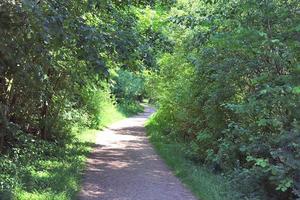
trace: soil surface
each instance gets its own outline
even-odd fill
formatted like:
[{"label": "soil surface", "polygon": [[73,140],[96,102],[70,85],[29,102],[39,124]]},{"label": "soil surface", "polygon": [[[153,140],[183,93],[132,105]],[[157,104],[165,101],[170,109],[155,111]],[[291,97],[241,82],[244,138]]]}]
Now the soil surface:
[{"label": "soil surface", "polygon": [[147,106],[144,113],[124,120],[116,123],[103,131],[99,132],[97,137],[96,146],[87,162],[87,168],[84,175],[82,189],[79,195],[79,200],[169,200],[196,200],[189,190],[184,187],[181,183],[172,173],[154,150],[152,146],[149,142],[145,132],[144,124],[148,117],[155,111]]}]

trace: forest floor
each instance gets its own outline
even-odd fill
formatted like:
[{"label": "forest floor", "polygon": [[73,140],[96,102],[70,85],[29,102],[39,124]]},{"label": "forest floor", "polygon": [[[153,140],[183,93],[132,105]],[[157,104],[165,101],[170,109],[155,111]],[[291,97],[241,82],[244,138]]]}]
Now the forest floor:
[{"label": "forest floor", "polygon": [[184,187],[178,179],[174,176],[169,168],[165,164],[157,154],[148,140],[144,126],[146,121],[154,111],[151,107],[145,107],[145,112],[141,114],[116,123],[98,134],[96,144],[93,151],[87,161],[87,165],[83,179],[82,188],[79,194],[79,200],[97,200],[95,199],[108,200],[197,200],[190,191]]}]

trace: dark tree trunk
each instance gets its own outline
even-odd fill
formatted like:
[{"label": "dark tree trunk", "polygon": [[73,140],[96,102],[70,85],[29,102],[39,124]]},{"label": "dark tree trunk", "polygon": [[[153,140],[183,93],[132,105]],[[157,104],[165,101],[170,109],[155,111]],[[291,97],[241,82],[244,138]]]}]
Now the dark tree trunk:
[{"label": "dark tree trunk", "polygon": [[48,138],[47,131],[48,131],[47,128],[47,124],[46,126],[47,121],[48,107],[48,102],[46,101],[44,101],[42,107],[41,114],[42,118],[41,120],[42,124],[40,125],[42,125],[41,130],[41,138],[45,140]]}]

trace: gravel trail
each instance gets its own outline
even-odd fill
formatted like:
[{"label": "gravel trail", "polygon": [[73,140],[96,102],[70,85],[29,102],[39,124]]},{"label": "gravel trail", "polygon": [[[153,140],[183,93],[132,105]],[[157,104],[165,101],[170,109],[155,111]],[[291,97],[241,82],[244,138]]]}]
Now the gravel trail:
[{"label": "gravel trail", "polygon": [[78,198],[81,200],[196,200],[189,190],[184,187],[181,183],[172,173],[161,159],[156,153],[149,142],[145,132],[144,124],[148,117],[153,113],[153,109],[146,107],[144,113],[124,120],[116,123],[99,133],[97,137],[96,146],[93,151],[87,162],[87,166],[83,180],[82,188]]}]

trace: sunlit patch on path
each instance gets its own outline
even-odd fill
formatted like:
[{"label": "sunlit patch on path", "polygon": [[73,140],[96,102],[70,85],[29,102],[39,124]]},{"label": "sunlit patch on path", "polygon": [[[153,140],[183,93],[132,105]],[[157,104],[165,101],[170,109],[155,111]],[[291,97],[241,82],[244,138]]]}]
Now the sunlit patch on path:
[{"label": "sunlit patch on path", "polygon": [[82,189],[79,195],[79,200],[157,200],[196,200],[190,192],[184,188],[177,178],[173,176],[171,172],[155,152],[149,143],[145,133],[144,124],[147,119],[154,111],[150,108],[146,107],[145,112],[135,117],[129,118],[119,122],[111,126],[98,134],[95,148],[92,154],[88,160],[87,168],[85,172]]}]

